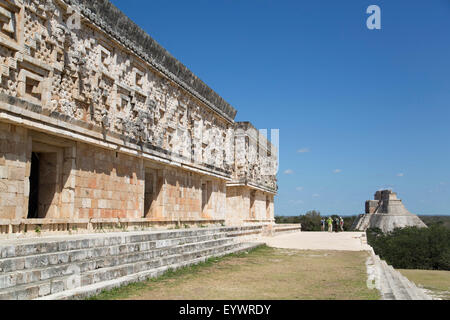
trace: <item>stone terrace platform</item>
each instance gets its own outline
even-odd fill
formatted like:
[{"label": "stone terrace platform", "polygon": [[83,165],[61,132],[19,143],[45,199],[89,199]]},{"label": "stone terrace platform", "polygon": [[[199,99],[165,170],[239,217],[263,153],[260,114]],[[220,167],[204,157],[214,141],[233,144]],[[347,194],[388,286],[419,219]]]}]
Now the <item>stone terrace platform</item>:
[{"label": "stone terrace platform", "polygon": [[188,229],[136,232],[107,233],[78,236],[62,236],[0,241],[0,300],[19,300],[42,299],[56,300],[65,299],[82,299],[99,293],[104,290],[160,276],[167,271],[202,262],[210,258],[250,250],[263,244],[254,240],[261,235],[268,235],[276,233],[301,231],[298,225],[277,226],[250,225],[252,226]]},{"label": "stone terrace platform", "polygon": [[276,237],[265,237],[258,239],[271,247],[289,249],[312,250],[328,250],[351,251],[368,251],[372,249],[367,244],[366,237],[364,232],[342,232],[338,233],[320,232],[302,232],[300,233],[283,234]]}]

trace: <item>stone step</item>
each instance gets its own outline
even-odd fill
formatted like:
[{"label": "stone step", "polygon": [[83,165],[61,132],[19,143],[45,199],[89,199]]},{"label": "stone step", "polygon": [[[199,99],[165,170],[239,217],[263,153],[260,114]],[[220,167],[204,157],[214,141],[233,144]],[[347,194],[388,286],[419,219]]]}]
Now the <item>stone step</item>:
[{"label": "stone step", "polygon": [[394,289],[388,279],[384,271],[383,270],[381,283],[382,289],[382,293],[384,300],[396,300],[396,297],[394,293]]},{"label": "stone step", "polygon": [[[149,250],[153,248],[159,248],[203,241],[210,239],[216,239],[226,237],[221,233],[216,234],[206,235],[169,239],[145,241],[146,242],[136,242],[124,244],[113,244],[106,246],[102,246],[90,247],[82,249],[66,251],[57,251],[49,253],[37,254],[21,257],[0,259],[0,271],[5,273],[22,270],[31,269],[78,261],[93,257],[112,255],[116,255],[119,253],[123,253]],[[0,279],[0,288],[2,288],[1,283]]]},{"label": "stone step", "polygon": [[381,293],[381,273],[382,273],[379,259],[377,260],[375,256],[371,256],[373,257],[375,272],[375,283],[376,289],[378,289]]},{"label": "stone step", "polygon": [[396,300],[412,300],[412,298],[403,284],[398,277],[398,276],[395,271],[395,269],[391,266],[386,264],[387,266],[387,271],[389,274],[391,281],[391,286],[392,286],[394,290],[394,294],[396,295]]},{"label": "stone step", "polygon": [[[3,291],[0,294],[0,298],[2,293],[14,299],[17,297],[23,297],[27,295],[35,295],[39,292],[43,292],[45,293],[49,292],[48,290],[53,293],[59,292],[66,289],[71,284],[67,281],[71,275],[58,275],[46,280],[39,281],[34,283],[16,286]],[[165,261],[165,256],[169,253],[164,252],[163,256],[154,257],[153,261],[156,261],[156,266],[160,265],[161,261]],[[179,254],[181,253],[170,256],[166,256],[175,259],[184,253]],[[132,266],[138,262],[134,261],[127,265]],[[200,252],[200,254],[202,250],[209,250],[209,248],[205,249],[201,249],[193,252]],[[182,248],[181,251],[184,252],[188,252],[187,248]],[[83,273],[81,273],[81,279],[83,279]],[[142,256],[140,258],[142,259],[147,258]],[[101,272],[103,269],[97,269]],[[133,267],[130,269],[133,270]]]},{"label": "stone step", "polygon": [[222,228],[223,231],[225,232],[229,232],[241,230],[260,230],[265,226],[261,225],[249,225],[245,226],[231,226]]},{"label": "stone step", "polygon": [[225,234],[229,237],[238,237],[250,235],[254,235],[261,234],[261,230],[247,229],[248,230],[244,230],[232,231],[228,232]]},{"label": "stone step", "polygon": [[[40,266],[33,269],[18,271],[14,271],[0,275],[0,290],[13,287],[19,285],[23,285],[43,280],[47,280],[69,274],[73,272],[73,268],[77,268],[82,273],[88,271],[106,267],[119,265],[125,263],[135,262],[147,259],[153,259],[162,257],[166,255],[170,255],[185,251],[194,250],[201,246],[207,247],[224,244],[233,240],[226,238],[215,238],[217,235],[205,236],[197,239],[207,238],[206,240],[182,244],[174,246],[156,248],[151,248],[147,250],[139,250],[128,252],[116,252],[112,254],[103,254],[96,256],[90,256],[86,255],[85,259],[71,260],[60,264]],[[211,237],[214,239],[207,239]]]},{"label": "stone step", "polygon": [[401,280],[403,284],[404,283],[405,288],[407,289],[409,294],[414,298],[411,299],[416,300],[434,300],[420,288],[418,287],[412,282],[398,271],[396,270],[399,276],[400,282]]},{"label": "stone step", "polygon": [[0,300],[29,300],[37,297],[44,296],[61,292],[67,287],[70,276],[63,276],[52,279],[40,281],[22,285],[17,286],[0,291]]},{"label": "stone step", "polygon": [[396,269],[395,271],[396,273],[400,282],[401,282],[407,291],[412,300],[422,300],[422,297],[418,294],[417,289],[412,283],[399,272]]},{"label": "stone step", "polygon": [[437,298],[436,299],[432,297],[428,294],[422,289],[417,287],[416,290],[417,290],[416,292],[417,294],[420,298],[420,300],[441,300]]},{"label": "stone step", "polygon": [[280,225],[282,226],[276,226],[274,227],[274,231],[278,233],[285,233],[296,232],[301,231],[301,226],[299,225],[290,225],[284,226]]},{"label": "stone step", "polygon": [[[233,252],[244,246],[241,235],[259,233],[264,229],[260,224],[242,227],[206,228],[182,230],[131,232],[114,233],[71,236],[59,236],[3,241],[0,247],[0,299],[30,299],[59,293],[73,287],[71,283],[75,280],[79,281],[80,285],[87,286],[95,285],[100,282],[108,282],[116,279],[130,276],[169,265],[178,265],[208,256],[219,255],[226,251]],[[240,241],[235,240],[237,236],[241,236]]]},{"label": "stone step", "polygon": [[109,290],[136,282],[143,281],[151,278],[155,278],[162,275],[169,270],[175,270],[184,267],[197,264],[208,260],[209,258],[225,256],[230,254],[247,251],[251,250],[264,244],[259,243],[238,243],[236,247],[230,250],[221,252],[186,261],[179,263],[152,269],[135,274],[130,275],[108,281],[101,282],[86,286],[65,291],[60,293],[48,295],[48,296],[38,298],[35,300],[60,300],[79,299],[83,299],[100,293],[104,290]]},{"label": "stone step", "polygon": [[375,263],[373,257],[369,256],[366,260],[366,267],[368,278],[367,282],[369,285],[369,280],[371,285],[377,285],[376,272],[376,268]]},{"label": "stone step", "polygon": [[110,233],[102,234],[94,234],[79,236],[70,236],[48,237],[3,241],[0,245],[0,259],[19,257],[24,257],[32,255],[83,249],[144,242],[178,238],[192,237],[215,234],[226,234],[227,232],[234,231],[234,228],[198,228],[200,229],[178,230],[135,232]]},{"label": "stone step", "polygon": [[388,300],[432,300],[432,298],[419,288],[413,283],[394,268],[378,257],[380,256],[374,256],[376,260],[378,260],[382,266],[382,270],[380,270],[380,277],[385,279],[380,281],[385,286],[389,286],[389,289],[384,288],[385,291],[393,290],[396,294],[392,293],[392,295],[388,294],[384,295],[382,291],[383,299]]},{"label": "stone step", "polygon": [[83,286],[94,284],[100,282],[107,281],[132,274],[167,265],[182,263],[183,261],[196,259],[206,255],[211,255],[219,253],[223,251],[228,251],[241,246],[237,243],[229,243],[217,247],[205,248],[199,251],[188,252],[184,253],[161,257],[160,259],[148,261],[143,261],[135,263],[126,264],[114,267],[105,268],[88,272],[82,275],[81,282]]},{"label": "stone step", "polygon": [[368,273],[372,275],[372,280],[373,278],[375,288],[379,291],[381,292],[382,291],[381,278],[380,276],[382,272],[380,268],[380,261],[376,259],[375,255],[371,255],[367,261],[367,267]]},{"label": "stone step", "polygon": [[[181,263],[186,260],[202,257],[209,254],[217,254],[240,246],[240,244],[234,243],[230,244],[227,240],[226,244],[222,244],[218,246],[214,246],[188,252],[184,250],[180,253],[169,256],[165,256],[154,259],[154,263],[145,261],[140,264],[133,262],[126,265],[113,268],[100,269],[85,273],[81,273],[80,278],[81,284],[93,284],[107,280],[112,280],[118,277],[140,272],[145,271],[145,266],[152,268],[157,268],[176,263]],[[33,299],[51,294],[56,294],[73,287],[72,282],[74,278],[72,275],[66,275],[40,281],[29,284],[16,286],[7,290],[0,291],[0,300],[28,300]]]},{"label": "stone step", "polygon": [[374,262],[375,260],[377,270],[379,283],[380,291],[384,300],[394,300],[395,298],[392,289],[389,284],[380,258],[378,257],[380,256],[373,256],[375,257]]},{"label": "stone step", "polygon": [[415,284],[405,277],[398,271],[372,252],[373,259],[379,279],[380,287],[379,289],[382,295],[383,300],[432,300],[432,297],[425,293],[425,291],[417,287]]},{"label": "stone step", "polygon": [[388,267],[387,263],[383,260],[382,259],[381,263],[385,279],[386,279],[387,284],[391,290],[394,297],[394,300],[401,300],[401,294],[398,290],[398,288],[395,284],[394,280],[388,268]]},{"label": "stone step", "polygon": [[408,290],[400,279],[398,274],[394,268],[390,265],[388,265],[388,272],[390,273],[393,284],[395,287],[397,291],[397,300],[411,300],[413,299],[411,295],[409,294]]}]

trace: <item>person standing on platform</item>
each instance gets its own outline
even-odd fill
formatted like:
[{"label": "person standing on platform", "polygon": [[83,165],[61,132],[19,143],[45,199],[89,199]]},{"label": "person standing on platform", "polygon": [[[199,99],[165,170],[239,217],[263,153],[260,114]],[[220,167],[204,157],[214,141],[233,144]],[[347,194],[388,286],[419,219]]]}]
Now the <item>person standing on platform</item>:
[{"label": "person standing on platform", "polygon": [[334,226],[333,226],[336,233],[340,232],[339,231],[339,219],[337,216],[334,220]]},{"label": "person standing on platform", "polygon": [[332,232],[333,230],[333,220],[330,216],[327,221],[328,223],[328,232]]}]

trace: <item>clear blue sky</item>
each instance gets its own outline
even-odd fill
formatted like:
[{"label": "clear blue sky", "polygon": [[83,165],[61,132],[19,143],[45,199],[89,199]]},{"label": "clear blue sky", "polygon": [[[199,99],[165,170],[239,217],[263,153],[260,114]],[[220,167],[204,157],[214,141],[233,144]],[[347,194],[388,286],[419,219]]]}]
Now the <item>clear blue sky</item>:
[{"label": "clear blue sky", "polygon": [[[376,190],[384,187],[393,188],[411,211],[420,214],[450,214],[450,0],[415,1],[407,0],[347,0],[343,1],[327,0],[288,1],[278,0],[213,0],[172,1],[112,0],[115,4],[163,46],[238,110],[237,121],[251,121],[257,128],[280,129],[280,151],[279,194],[276,199],[276,215],[297,215],[314,208],[325,214],[355,214],[364,212],[364,201],[372,198]],[[369,31],[366,27],[366,8],[372,4],[380,5],[382,12],[382,30]]]}]

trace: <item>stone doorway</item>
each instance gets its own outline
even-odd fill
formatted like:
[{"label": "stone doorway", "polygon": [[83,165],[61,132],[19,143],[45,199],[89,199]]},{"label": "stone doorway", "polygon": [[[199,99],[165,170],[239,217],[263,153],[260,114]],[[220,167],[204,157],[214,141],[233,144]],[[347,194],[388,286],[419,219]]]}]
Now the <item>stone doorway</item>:
[{"label": "stone doorway", "polygon": [[158,216],[158,201],[160,200],[160,196],[161,192],[164,182],[162,174],[159,170],[147,168],[145,170],[145,184],[144,207],[144,218],[153,218]]},{"label": "stone doorway", "polygon": [[31,160],[30,183],[29,205],[28,206],[28,219],[35,219],[39,217],[39,169],[40,165],[39,164],[40,158],[38,153],[33,152],[32,155]]},{"label": "stone doorway", "polygon": [[202,184],[202,213],[205,214],[207,213],[207,209],[209,209],[210,204],[210,200],[212,193],[212,181],[206,181],[206,182]]},{"label": "stone doorway", "polygon": [[42,219],[48,217],[49,212],[53,209],[52,207],[56,204],[55,199],[58,195],[58,158],[57,153],[43,153],[33,152],[31,161],[30,182],[29,207],[28,214],[28,219]]},{"label": "stone doorway", "polygon": [[57,218],[60,208],[60,200],[62,177],[63,149],[39,143],[33,142],[33,148],[31,156],[31,164],[29,182],[30,188],[29,195],[28,212],[27,219],[34,219]]}]

